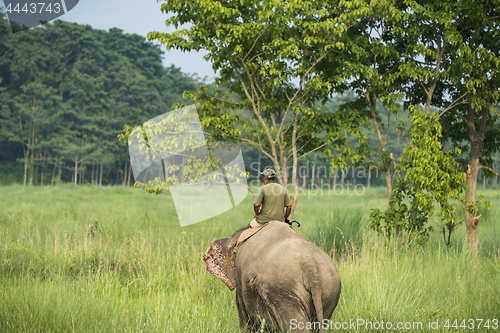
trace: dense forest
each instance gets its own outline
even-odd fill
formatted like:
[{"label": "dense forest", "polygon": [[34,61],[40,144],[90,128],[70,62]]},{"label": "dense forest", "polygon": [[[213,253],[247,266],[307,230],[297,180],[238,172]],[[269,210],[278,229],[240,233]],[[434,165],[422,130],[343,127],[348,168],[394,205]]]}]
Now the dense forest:
[{"label": "dense forest", "polygon": [[[125,124],[134,126],[170,110],[174,103],[191,103],[181,97],[185,90],[195,90],[202,82],[183,73],[174,66],[166,68],[162,66],[162,52],[159,47],[147,41],[142,36],[127,34],[118,29],[108,31],[96,30],[86,25],[57,21],[23,32],[11,34],[7,19],[2,16],[0,36],[0,101],[0,161],[0,183],[55,184],[62,181],[78,184],[121,184],[130,185],[134,183],[126,145],[116,139]],[[330,174],[330,165],[323,154],[319,153],[304,161],[300,176],[303,185],[308,187],[314,179],[322,178],[327,182],[337,182]],[[267,165],[268,161],[253,148],[242,146],[248,170],[254,171]],[[340,105],[353,99],[352,95],[334,97],[325,107],[325,112],[336,112]],[[349,169],[338,173],[341,183],[349,174]],[[351,170],[351,178],[366,178],[367,173],[359,177]]]},{"label": "dense forest", "polygon": [[55,21],[40,27],[12,34],[5,16],[0,19],[0,167],[2,183],[19,182],[26,184],[54,184],[61,181],[79,184],[132,184],[126,144],[117,140],[117,135],[123,131],[124,124],[137,125],[169,110],[174,103],[183,102],[182,94],[184,90],[195,90],[199,82],[173,66],[166,68],[162,66],[162,50],[138,35],[126,34],[115,28],[108,31],[96,30],[87,25]]},{"label": "dense forest", "polygon": [[[203,83],[199,79],[186,75],[173,65],[166,68],[162,65],[163,52],[160,47],[149,42],[142,36],[124,33],[120,29],[96,30],[88,26],[58,20],[27,31],[12,33],[6,18],[2,15],[0,24],[0,184],[12,183],[53,185],[62,181],[78,184],[117,184],[130,185],[134,183],[126,144],[117,140],[125,124],[135,126],[170,110],[174,103],[193,103],[182,97],[184,91],[194,91]],[[384,176],[372,163],[357,169],[340,170],[332,177],[329,162],[321,151],[300,161],[298,176],[301,186],[310,187],[346,181],[385,186]],[[408,114],[402,110],[398,118],[389,122],[387,148],[396,157],[400,157],[407,143],[403,136],[394,130],[398,121],[409,123]],[[273,164],[253,147],[241,146],[246,166],[252,179],[257,179],[257,170]],[[334,96],[324,107],[324,112],[337,112],[343,104],[353,101],[356,96],[348,93],[341,96]],[[365,130],[369,146],[377,151],[378,140],[373,127],[368,124]],[[392,115],[379,105],[380,118],[386,119]],[[500,164],[500,158],[497,153],[495,164]]]}]

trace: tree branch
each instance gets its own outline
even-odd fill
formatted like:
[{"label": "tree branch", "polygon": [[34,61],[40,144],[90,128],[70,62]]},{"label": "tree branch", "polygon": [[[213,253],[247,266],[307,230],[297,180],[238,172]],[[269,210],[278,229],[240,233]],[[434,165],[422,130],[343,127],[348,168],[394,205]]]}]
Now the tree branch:
[{"label": "tree branch", "polygon": [[[263,35],[266,31],[268,29],[269,25],[266,25],[264,29],[260,35],[256,38],[252,46],[245,56],[243,57],[242,62],[244,62],[247,57],[251,52],[254,48],[257,42]],[[253,57],[252,57],[251,61],[255,58]]]},{"label": "tree branch", "polygon": [[496,176],[500,176],[500,173],[496,171],[489,167],[482,165],[480,165],[479,167],[480,171],[482,169],[487,170],[496,175]]},{"label": "tree branch", "polygon": [[457,105],[461,104],[465,104],[467,102],[465,101],[458,101],[460,100],[467,95],[467,92],[465,93],[456,99],[444,110],[439,114],[439,117],[441,117],[444,113],[448,111]]},{"label": "tree branch", "polygon": [[485,132],[491,131],[498,130],[500,129],[500,123],[497,124],[493,126],[487,126]]},{"label": "tree branch", "polygon": [[[299,156],[298,159],[305,157],[310,154],[326,146],[328,144],[326,143],[323,144],[306,153]],[[336,138],[334,141],[333,139],[333,142],[337,140]]]}]

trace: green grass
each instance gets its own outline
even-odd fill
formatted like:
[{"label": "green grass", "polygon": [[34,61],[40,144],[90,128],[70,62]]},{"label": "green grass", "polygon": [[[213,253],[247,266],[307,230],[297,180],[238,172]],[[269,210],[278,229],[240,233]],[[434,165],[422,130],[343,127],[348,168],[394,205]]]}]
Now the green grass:
[{"label": "green grass", "polygon": [[[232,210],[204,222],[180,228],[170,195],[147,195],[138,190],[120,187],[78,187],[64,185],[53,187],[0,186],[0,319],[0,332],[240,332],[234,293],[207,272],[201,258],[213,238],[229,236],[238,228],[247,224],[253,216],[251,196]],[[432,332],[449,332],[442,325],[446,319],[500,319],[500,255],[497,235],[500,230],[500,210],[493,209],[480,227],[482,254],[480,260],[471,260],[464,249],[465,227],[459,225],[452,236],[453,248],[444,247],[441,233],[435,231],[427,247],[409,249],[387,242],[366,228],[371,207],[385,207],[385,189],[372,189],[359,196],[302,193],[295,217],[302,225],[297,231],[314,241],[335,259],[342,281],[342,292],[340,302],[332,318],[333,322],[347,322],[361,319],[374,322],[423,322],[424,332],[430,321],[439,320],[440,329]],[[485,195],[496,208],[500,203],[499,192],[487,191]],[[91,236],[90,225],[99,220],[99,232]],[[358,331],[383,331],[359,326]],[[492,328],[475,331],[493,332]]]}]

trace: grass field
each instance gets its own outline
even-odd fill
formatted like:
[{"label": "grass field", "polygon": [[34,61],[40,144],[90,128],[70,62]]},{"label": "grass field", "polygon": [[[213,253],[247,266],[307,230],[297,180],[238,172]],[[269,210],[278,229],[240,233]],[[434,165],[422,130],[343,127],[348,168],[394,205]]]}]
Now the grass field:
[{"label": "grass field", "polygon": [[[237,229],[247,224],[253,215],[250,196],[234,209],[204,222],[180,228],[170,195],[147,195],[136,189],[120,187],[75,187],[68,185],[53,187],[26,187],[11,185],[0,188],[0,332],[240,332],[234,293],[207,272],[201,258],[212,239],[231,235]],[[334,258],[342,279],[342,292],[339,304],[332,317],[333,323],[366,322],[354,329],[350,325],[345,331],[375,332],[394,331],[387,328],[387,322],[407,324],[406,331],[421,332],[495,332],[500,324],[500,240],[500,210],[493,208],[480,226],[481,258],[473,261],[464,249],[465,227],[459,224],[452,236],[453,248],[444,247],[442,234],[436,230],[427,247],[407,249],[385,241],[366,228],[370,208],[386,206],[385,188],[367,190],[363,195],[319,195],[301,194],[295,218],[303,224],[297,231],[315,242]],[[495,208],[500,205],[500,191],[482,192]],[[93,234],[91,227],[97,219],[99,225]],[[430,329],[429,324],[438,321],[438,329]],[[457,220],[463,219],[463,211],[457,213]],[[448,319],[450,328],[443,327]],[[438,228],[437,220],[431,222]]]}]

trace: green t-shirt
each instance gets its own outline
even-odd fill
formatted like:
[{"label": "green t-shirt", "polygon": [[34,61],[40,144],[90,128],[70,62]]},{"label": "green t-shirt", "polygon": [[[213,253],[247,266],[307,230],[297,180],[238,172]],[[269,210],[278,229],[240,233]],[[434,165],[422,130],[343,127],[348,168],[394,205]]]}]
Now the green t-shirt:
[{"label": "green t-shirt", "polygon": [[290,196],[286,188],[277,183],[269,183],[261,187],[255,197],[254,204],[257,204],[261,206],[260,214],[258,216],[256,220],[259,224],[264,224],[274,220],[280,221],[284,222],[284,208],[291,205],[291,201]]}]

